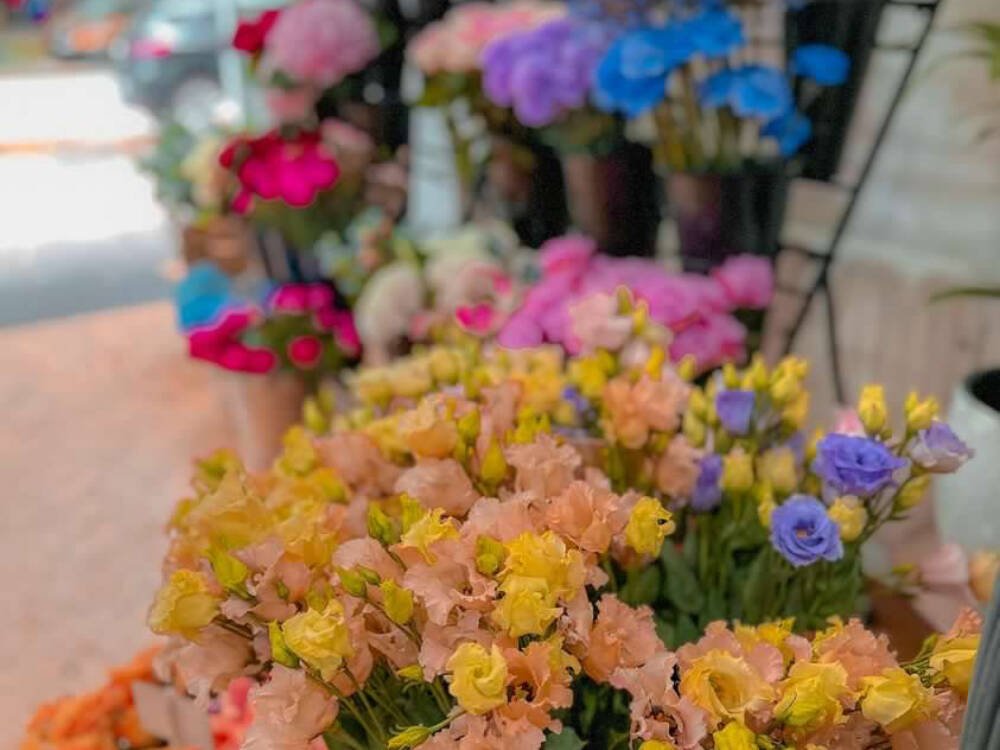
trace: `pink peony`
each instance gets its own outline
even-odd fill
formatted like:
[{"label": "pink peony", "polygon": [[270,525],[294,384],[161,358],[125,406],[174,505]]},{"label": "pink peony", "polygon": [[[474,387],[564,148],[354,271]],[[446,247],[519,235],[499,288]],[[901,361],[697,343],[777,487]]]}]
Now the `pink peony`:
[{"label": "pink peony", "polygon": [[323,350],[322,342],[314,335],[302,335],[291,340],[287,346],[287,353],[291,361],[297,366],[304,369],[312,369],[318,364]]},{"label": "pink peony", "polygon": [[299,83],[325,88],[338,84],[346,75],[359,71],[378,55],[380,49],[377,31],[371,19],[353,0],[305,0],[292,5],[283,11],[268,36],[262,64],[265,70],[280,71]]},{"label": "pink peony", "polygon": [[732,303],[734,307],[748,309],[764,309],[771,303],[774,291],[774,279],[771,262],[768,258],[745,254],[728,258],[721,266],[712,270],[711,275],[721,286]]}]

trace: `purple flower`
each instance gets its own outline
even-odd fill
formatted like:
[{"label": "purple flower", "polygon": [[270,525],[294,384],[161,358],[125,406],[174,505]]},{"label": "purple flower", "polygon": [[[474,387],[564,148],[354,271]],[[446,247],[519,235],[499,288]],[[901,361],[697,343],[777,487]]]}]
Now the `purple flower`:
[{"label": "purple flower", "polygon": [[512,106],[519,121],[531,127],[540,127],[550,124],[566,111],[583,106],[591,89],[595,68],[609,41],[607,30],[574,18],[559,18],[530,30],[513,33],[490,44],[482,53],[483,85],[487,97],[500,106]]},{"label": "purple flower", "polygon": [[909,454],[913,461],[928,471],[935,473],[950,473],[956,471],[973,455],[973,451],[956,435],[945,422],[934,420],[928,428],[918,432],[909,447]]},{"label": "purple flower", "polygon": [[794,52],[792,66],[796,74],[809,78],[824,86],[837,86],[843,84],[847,77],[850,67],[850,60],[847,54],[840,50],[830,46],[821,44],[808,44],[798,47]]},{"label": "purple flower", "polygon": [[709,454],[700,461],[700,472],[695,485],[691,501],[691,508],[697,512],[709,512],[719,505],[722,495],[720,480],[722,474],[723,464],[721,456],[714,454]]},{"label": "purple flower", "polygon": [[753,391],[737,390],[721,390],[716,397],[716,411],[723,428],[728,432],[735,435],[744,435],[749,431],[755,400],[755,395]]},{"label": "purple flower", "polygon": [[807,495],[795,495],[773,510],[771,518],[771,541],[774,548],[795,567],[809,565],[821,559],[836,561],[843,556],[839,525],[829,518],[823,504],[815,498]]},{"label": "purple flower", "polygon": [[864,437],[830,433],[817,443],[817,454],[811,469],[838,493],[856,495],[860,497],[870,497],[893,483],[893,472],[906,466],[906,460],[893,455],[883,443]]}]

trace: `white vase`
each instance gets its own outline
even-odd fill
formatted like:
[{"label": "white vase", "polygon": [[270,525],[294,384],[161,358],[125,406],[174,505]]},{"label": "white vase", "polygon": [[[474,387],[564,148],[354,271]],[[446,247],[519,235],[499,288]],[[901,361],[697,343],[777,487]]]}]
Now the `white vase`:
[{"label": "white vase", "polygon": [[955,389],[948,417],[949,426],[976,454],[955,473],[938,477],[935,486],[935,509],[938,528],[944,541],[959,544],[968,554],[980,549],[1000,549],[1000,407],[1000,369],[973,373]]},{"label": "white vase", "polygon": [[288,428],[301,421],[302,407],[306,389],[301,378],[294,373],[278,372],[262,375],[220,371],[219,386],[235,435],[235,449],[246,467],[254,472],[268,468],[281,450],[283,435]]}]

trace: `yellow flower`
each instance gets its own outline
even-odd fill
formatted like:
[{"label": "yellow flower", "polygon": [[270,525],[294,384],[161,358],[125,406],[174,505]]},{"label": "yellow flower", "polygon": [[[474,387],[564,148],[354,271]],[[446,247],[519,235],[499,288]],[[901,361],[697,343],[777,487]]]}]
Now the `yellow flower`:
[{"label": "yellow flower", "polygon": [[736,623],[733,628],[734,633],[747,653],[760,643],[770,644],[781,651],[786,664],[792,661],[795,655],[786,642],[793,633],[794,617],[761,624],[755,627]]},{"label": "yellow flower", "polygon": [[431,349],[428,355],[428,362],[433,377],[440,383],[450,384],[456,382],[459,376],[462,362],[460,356],[456,351],[440,346],[436,346]]},{"label": "yellow flower", "polygon": [[818,428],[813,431],[808,440],[805,447],[805,463],[808,467],[812,463],[816,456],[818,443],[825,437],[825,433],[822,429]]},{"label": "yellow flower", "polygon": [[900,731],[925,718],[930,715],[932,693],[924,687],[918,675],[912,675],[898,667],[884,670],[881,675],[862,678],[862,683],[865,693],[861,701],[862,714],[868,719],[880,725],[890,734]]},{"label": "yellow flower", "polygon": [[480,470],[480,476],[487,484],[495,486],[499,484],[506,476],[508,470],[508,466],[501,447],[495,436],[491,441],[483,458]]},{"label": "yellow flower", "polygon": [[328,467],[319,467],[306,476],[303,481],[312,489],[316,491],[323,499],[329,502],[342,503],[346,502],[346,489],[335,471]]},{"label": "yellow flower", "polygon": [[286,646],[303,661],[320,672],[322,679],[329,681],[337,673],[344,659],[353,654],[343,606],[337,599],[331,599],[322,612],[310,608],[286,620],[281,627]]},{"label": "yellow flower", "polygon": [[763,358],[759,353],[752,357],[750,366],[744,371],[739,388],[747,390],[762,391],[767,389],[770,382],[770,376]]},{"label": "yellow flower", "polygon": [[268,622],[268,636],[272,660],[278,663],[291,668],[297,668],[299,665],[298,659],[288,648],[281,630],[280,624],[274,621]]},{"label": "yellow flower", "polygon": [[859,398],[857,409],[858,417],[868,433],[873,434],[881,432],[885,428],[887,421],[887,410],[884,389],[881,385],[871,384],[862,388]]},{"label": "yellow flower", "polygon": [[511,636],[516,638],[525,635],[541,635],[559,614],[561,610],[554,606],[554,600],[547,581],[543,578],[535,578],[515,575],[507,578],[500,587],[500,591],[504,594],[493,613],[493,621]]},{"label": "yellow flower", "polygon": [[506,550],[502,543],[490,536],[482,535],[476,539],[475,554],[476,569],[482,574],[491,577],[499,571],[506,557]]},{"label": "yellow flower", "polygon": [[681,379],[687,382],[692,382],[699,372],[696,357],[691,354],[685,354],[676,365],[676,372]]},{"label": "yellow flower", "polygon": [[405,624],[413,617],[414,602],[412,593],[406,589],[401,587],[394,581],[390,579],[385,579],[378,585],[383,596],[383,602],[386,613],[390,620],[400,625]]},{"label": "yellow flower", "polygon": [[452,673],[449,689],[450,694],[455,697],[461,707],[470,713],[476,715],[482,714],[507,703],[506,685],[508,673],[507,664],[498,647],[494,644],[489,652],[482,646],[477,643],[465,642],[458,647],[447,662],[447,670]]},{"label": "yellow flower", "polygon": [[208,581],[204,575],[195,571],[183,569],[175,571],[167,582],[156,593],[148,618],[148,623],[153,632],[160,634],[176,633],[191,638],[201,629],[211,623],[219,611],[219,598],[210,593]]},{"label": "yellow flower", "polygon": [[682,421],[682,432],[685,438],[695,447],[701,447],[705,442],[707,431],[705,423],[689,409],[684,413]]},{"label": "yellow flower", "polygon": [[757,503],[757,512],[758,518],[762,526],[766,528],[770,528],[771,520],[771,515],[777,506],[772,488],[767,482],[757,482],[753,488],[753,496]]},{"label": "yellow flower", "polygon": [[946,639],[942,638],[935,645],[929,660],[930,666],[933,670],[944,677],[952,688],[962,696],[967,698],[973,674],[976,656],[980,643],[980,635],[969,636]]},{"label": "yellow flower", "polygon": [[392,398],[393,390],[386,368],[365,368],[357,372],[351,384],[354,392],[362,403],[373,405],[380,405],[386,403]]},{"label": "yellow flower", "polygon": [[243,590],[243,584],[249,572],[247,566],[241,561],[221,548],[213,547],[207,553],[214,574],[219,583],[227,590]]},{"label": "yellow flower", "polygon": [[721,650],[712,650],[693,661],[681,677],[680,693],[708,712],[715,722],[727,719],[742,722],[747,711],[754,710],[766,704],[773,696],[773,690],[744,659]]},{"label": "yellow flower", "polygon": [[393,392],[400,397],[417,398],[431,391],[434,386],[430,365],[426,359],[416,358],[408,360],[404,360],[388,369],[388,380]]},{"label": "yellow flower", "polygon": [[781,413],[781,417],[782,425],[789,429],[797,430],[802,429],[808,415],[810,400],[810,395],[808,391],[801,391],[798,395],[787,404]]},{"label": "yellow flower", "polygon": [[396,414],[369,421],[357,428],[373,440],[383,455],[391,459],[408,456],[410,450],[400,431],[399,426],[400,415]]},{"label": "yellow flower", "polygon": [[283,453],[275,462],[275,469],[278,473],[290,476],[304,476],[314,469],[318,463],[318,458],[309,433],[305,428],[297,425],[288,429],[283,438]]},{"label": "yellow flower", "polygon": [[775,448],[760,454],[757,458],[756,466],[758,479],[766,481],[774,491],[782,495],[788,495],[795,491],[798,485],[798,478],[795,455],[791,448]]},{"label": "yellow flower", "polygon": [[907,431],[912,432],[928,428],[933,420],[938,415],[939,405],[933,395],[921,400],[916,392],[912,391],[908,395],[904,404],[904,409]]},{"label": "yellow flower", "polygon": [[677,750],[676,745],[667,741],[655,740],[646,740],[639,746],[639,750]]},{"label": "yellow flower", "polygon": [[401,541],[402,545],[416,547],[428,563],[433,563],[435,558],[430,551],[430,546],[442,539],[458,537],[458,532],[450,520],[442,518],[444,511],[439,507],[426,514],[412,525],[402,536]]},{"label": "yellow flower", "polygon": [[851,542],[858,538],[864,530],[868,516],[866,509],[856,497],[848,495],[837,498],[828,510],[828,517],[839,525],[841,539],[846,542]]},{"label": "yellow flower", "polygon": [[930,484],[930,474],[923,474],[911,478],[905,482],[899,491],[894,501],[894,510],[898,510],[902,511],[910,509],[920,504]]},{"label": "yellow flower", "polygon": [[262,500],[244,486],[241,476],[237,471],[229,471],[212,493],[204,497],[185,517],[185,523],[202,531],[227,549],[243,547],[264,536],[271,530],[272,521]]},{"label": "yellow flower", "polygon": [[192,483],[199,494],[216,490],[223,479],[230,473],[239,474],[244,468],[239,458],[234,452],[227,449],[219,449],[207,458],[196,461],[196,471]]},{"label": "yellow flower", "polygon": [[753,487],[754,481],[753,460],[751,455],[738,448],[723,456],[723,472],[720,484],[725,491],[736,493],[749,491]]},{"label": "yellow flower", "polygon": [[416,682],[424,682],[424,676],[422,667],[417,663],[398,669],[396,675],[405,680]]},{"label": "yellow flower", "polygon": [[443,459],[451,455],[459,438],[458,430],[454,420],[438,408],[442,405],[429,398],[421,401],[417,408],[402,413],[398,419],[398,432],[409,450],[416,456]]},{"label": "yellow flower", "polygon": [[775,717],[792,728],[811,731],[841,723],[844,719],[841,698],[851,693],[847,685],[847,673],[843,666],[837,663],[798,662],[792,666],[788,676],[780,685],[781,697],[775,708]]},{"label": "yellow flower", "polygon": [[568,364],[568,373],[570,382],[576,386],[584,397],[592,400],[600,397],[609,375],[613,370],[613,359],[611,368],[607,367],[607,360],[610,356],[607,352],[600,350],[592,355],[571,360]]},{"label": "yellow flower", "polygon": [[530,532],[525,532],[507,544],[507,558],[504,576],[512,575],[546,579],[553,597],[571,600],[584,586],[585,574],[582,556],[579,550],[568,550],[565,543],[560,537],[550,530],[541,535]]},{"label": "yellow flower", "polygon": [[672,533],[676,527],[672,519],[672,514],[657,500],[648,496],[640,499],[632,509],[625,531],[626,543],[639,554],[659,555],[665,537]]},{"label": "yellow flower", "polygon": [[721,730],[713,733],[714,746],[715,750],[757,750],[756,735],[740,723],[731,722]]}]

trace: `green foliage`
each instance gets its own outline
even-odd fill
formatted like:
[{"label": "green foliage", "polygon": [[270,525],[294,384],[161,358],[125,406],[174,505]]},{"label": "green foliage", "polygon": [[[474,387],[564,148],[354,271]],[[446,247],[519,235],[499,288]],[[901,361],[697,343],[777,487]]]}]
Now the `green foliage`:
[{"label": "green foliage", "polygon": [[196,142],[195,135],[178,123],[172,122],[164,124],[152,152],[139,161],[139,167],[153,177],[156,195],[159,200],[174,206],[188,205],[193,206],[192,183],[181,173],[181,164],[191,151]]},{"label": "green foliage", "polygon": [[544,750],[580,750],[585,747],[587,743],[581,740],[573,728],[566,727],[558,734],[551,733],[547,734],[545,742],[543,746]]}]

